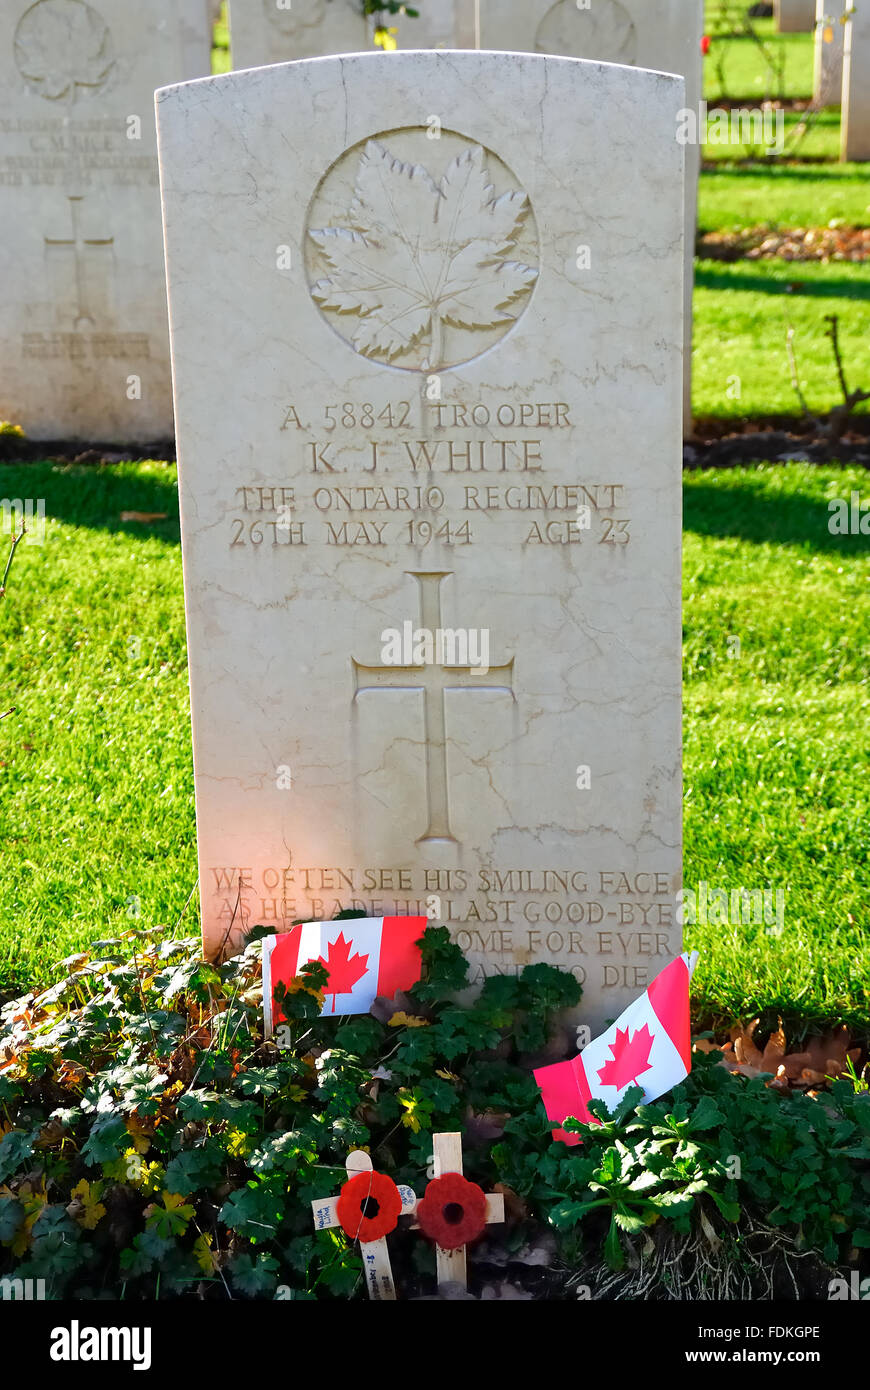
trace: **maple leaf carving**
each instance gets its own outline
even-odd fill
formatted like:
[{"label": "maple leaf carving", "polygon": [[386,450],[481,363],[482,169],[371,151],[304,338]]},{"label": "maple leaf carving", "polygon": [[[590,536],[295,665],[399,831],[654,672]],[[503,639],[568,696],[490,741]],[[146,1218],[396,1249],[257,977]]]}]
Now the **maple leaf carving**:
[{"label": "maple leaf carving", "polygon": [[75,101],[79,88],[100,89],[113,68],[108,27],[98,12],[82,0],[39,0],[22,18],[15,36],[15,59],[21,73],[47,100],[66,98],[71,105]]},{"label": "maple leaf carving", "polygon": [[629,1042],[629,1029],[617,1030],[615,1042],[610,1045],[611,1057],[598,1072],[601,1085],[610,1085],[621,1091],[630,1081],[636,1083],[639,1076],[652,1067],[648,1059],[653,1040],[646,1023],[642,1028],[636,1031]]},{"label": "maple leaf carving", "polygon": [[346,225],[310,230],[310,235],[325,257],[332,273],[313,284],[311,294],[324,308],[359,317],[351,341],[360,353],[389,361],[418,345],[426,333],[430,337],[421,368],[433,371],[443,364],[443,325],[485,329],[514,321],[508,306],[530,291],[538,269],[507,258],[517,238],[529,204],[525,192],[515,191],[495,196],[480,145],[472,146],[454,158],[438,184],[422,165],[402,162],[375,140],[368,141],[361,159]]},{"label": "maple leaf carving", "polygon": [[351,993],[355,985],[368,971],[368,955],[357,954],[350,956],[351,943],[346,941],[342,931],[335,942],[328,944],[327,959],[318,956],[318,962],[326,968],[329,973],[329,979],[324,992],[332,997],[332,1012],[335,1012],[337,995]]}]

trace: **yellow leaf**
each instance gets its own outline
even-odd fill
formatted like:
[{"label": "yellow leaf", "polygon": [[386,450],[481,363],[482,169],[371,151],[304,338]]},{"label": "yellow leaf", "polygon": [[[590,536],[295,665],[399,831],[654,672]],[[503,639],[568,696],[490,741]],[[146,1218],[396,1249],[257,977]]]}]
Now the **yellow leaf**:
[{"label": "yellow leaf", "polygon": [[98,1200],[102,1189],[102,1184],[98,1182],[90,1184],[84,1178],[71,1191],[72,1200],[67,1207],[68,1214],[85,1230],[94,1230],[106,1212],[106,1207]]},{"label": "yellow leaf", "polygon": [[197,1265],[205,1275],[213,1275],[218,1268],[218,1260],[211,1248],[213,1237],[207,1233],[202,1233],[193,1244],[192,1251]]},{"label": "yellow leaf", "polygon": [[392,1015],[388,1022],[388,1026],[395,1027],[403,1026],[415,1028],[425,1026],[429,1026],[429,1020],[421,1017],[410,1015],[403,1011],[398,1011]]},{"label": "yellow leaf", "polygon": [[252,1141],[249,1135],[238,1129],[234,1129],[227,1132],[227,1152],[233,1157],[244,1157],[250,1150],[252,1146]]},{"label": "yellow leaf", "polygon": [[104,1164],[103,1169],[105,1176],[135,1187],[145,1193],[154,1193],[161,1187],[165,1170],[159,1162],[147,1163],[134,1148],[129,1148],[115,1162]]},{"label": "yellow leaf", "polygon": [[380,27],[375,30],[374,43],[385,51],[393,51],[397,49],[397,40],[395,36],[398,32],[397,28],[392,28]]},{"label": "yellow leaf", "polygon": [[456,1074],[444,1069],[436,1069],[436,1075],[445,1080],[451,1082],[457,1082],[461,1079]]},{"label": "yellow leaf", "polygon": [[137,1185],[143,1192],[157,1193],[165,1175],[165,1168],[157,1161],[149,1163],[142,1163],[143,1173]]},{"label": "yellow leaf", "polygon": [[145,1154],[151,1145],[151,1139],[135,1116],[129,1116],[125,1122],[125,1126],[133,1141],[133,1148],[136,1153]]},{"label": "yellow leaf", "polygon": [[[32,1229],[40,1214],[47,1203],[47,1197],[42,1186],[35,1186],[30,1183],[22,1183],[16,1194],[25,1211],[25,1218],[8,1247],[17,1258],[23,1256],[31,1245],[32,1239]],[[6,1188],[8,1195],[12,1195]]]},{"label": "yellow leaf", "polygon": [[[183,1195],[164,1191],[162,1195],[164,1205],[167,1210],[181,1209],[185,1208],[185,1198]],[[193,1208],[187,1208],[193,1214]]]},{"label": "yellow leaf", "polygon": [[319,1003],[321,1008],[325,1002],[325,993],[313,986],[307,976],[296,976],[289,981],[286,985],[286,989],[287,993],[291,994],[299,992],[307,992]]}]

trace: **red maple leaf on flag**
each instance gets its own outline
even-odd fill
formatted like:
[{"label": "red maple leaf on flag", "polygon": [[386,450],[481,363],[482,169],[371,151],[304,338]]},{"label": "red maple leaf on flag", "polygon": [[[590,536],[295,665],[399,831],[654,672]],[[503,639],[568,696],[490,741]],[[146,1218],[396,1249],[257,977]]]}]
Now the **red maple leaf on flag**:
[{"label": "red maple leaf on flag", "polygon": [[629,1042],[629,1027],[624,1030],[617,1029],[615,1042],[610,1045],[611,1057],[598,1072],[601,1085],[611,1085],[620,1090],[624,1088],[630,1081],[637,1081],[638,1076],[652,1067],[648,1059],[653,1040],[646,1023],[642,1028],[636,1031]]},{"label": "red maple leaf on flag", "polygon": [[342,931],[336,941],[328,944],[328,959],[318,958],[318,962],[326,968],[329,974],[329,978],[325,991],[332,996],[332,1013],[336,1006],[336,995],[351,993],[355,985],[367,971],[368,955],[356,954],[350,957],[351,941],[346,941]]}]

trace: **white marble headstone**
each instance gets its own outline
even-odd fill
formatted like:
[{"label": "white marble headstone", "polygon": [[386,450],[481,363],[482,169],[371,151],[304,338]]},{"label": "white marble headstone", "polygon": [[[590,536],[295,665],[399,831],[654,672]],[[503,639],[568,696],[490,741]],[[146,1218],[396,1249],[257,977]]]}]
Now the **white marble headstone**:
[{"label": "white marble headstone", "polygon": [[870,5],[864,0],[853,5],[845,28],[841,140],[841,158],[848,161],[870,161]]},{"label": "white marble headstone", "polygon": [[417,17],[409,17],[383,15],[383,22],[396,30],[396,38],[399,49],[461,48],[460,49],[476,48],[475,12],[475,0],[419,0],[418,5],[411,5],[418,10]]},{"label": "white marble headstone", "polygon": [[[421,912],[449,925],[481,976],[548,960],[575,970],[586,986],[581,1018],[595,1027],[621,1010],[681,947],[674,902],[680,879],[680,557],[683,151],[672,135],[685,90],[679,77],[539,55],[395,53],[301,62],[233,74],[157,93],[176,397],[202,911],[209,952],[258,923],[279,930],[353,906],[373,916]],[[450,113],[437,139],[427,121],[433,111]]]},{"label": "white marble headstone", "polygon": [[362,52],[373,47],[374,21],[364,16],[359,0],[293,0],[290,6],[283,0],[228,0],[231,62],[235,70],[325,55]]},{"label": "white marble headstone", "polygon": [[4,0],[0,13],[0,278],[4,293],[0,319],[0,418],[19,423],[31,438],[143,441],[172,436],[173,424],[161,218],[152,94],[156,86],[210,73],[211,59],[206,0],[54,0]]},{"label": "white marble headstone", "polygon": [[808,33],[812,31],[815,25],[816,13],[816,0],[774,0],[774,7],[775,27],[779,33],[786,33],[797,32]]},{"label": "white marble headstone", "polygon": [[821,107],[840,106],[842,97],[846,0],[817,0],[816,23],[814,42],[814,102]]},{"label": "white marble headstone", "polygon": [[[579,9],[576,0],[479,0],[480,48],[547,53],[628,65],[678,74],[686,80],[686,107],[696,114],[695,129],[701,129],[703,0],[595,0],[589,8]],[[701,146],[696,142],[686,146],[685,271],[684,411],[687,431],[691,423],[692,298]],[[602,125],[602,138],[607,140],[607,130]]]},{"label": "white marble headstone", "polygon": [[[368,50],[374,43],[375,18],[363,18],[361,0],[293,0],[290,6],[280,0],[229,0],[232,64],[237,69],[313,57]],[[416,17],[382,11],[377,21],[393,31],[398,49],[465,48],[475,47],[475,0],[420,0]]]}]

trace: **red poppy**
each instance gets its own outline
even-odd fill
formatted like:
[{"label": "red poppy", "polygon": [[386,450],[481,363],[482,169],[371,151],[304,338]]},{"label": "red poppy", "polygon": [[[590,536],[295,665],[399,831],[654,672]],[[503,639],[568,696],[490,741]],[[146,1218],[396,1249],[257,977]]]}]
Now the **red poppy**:
[{"label": "red poppy", "polygon": [[456,1173],[449,1173],[428,1183],[423,1198],[417,1205],[416,1212],[420,1227],[426,1236],[444,1250],[456,1249],[477,1239],[484,1233],[486,1219],[486,1196],[480,1187]]},{"label": "red poppy", "polygon": [[711,39],[709,35],[704,35],[701,39],[701,49],[702,55],[706,56],[709,53],[711,45]]},{"label": "red poppy", "polygon": [[336,1214],[342,1227],[349,1238],[364,1243],[371,1243],[385,1236],[394,1230],[402,1210],[402,1200],[396,1185],[388,1176],[370,1171],[359,1173],[343,1185],[336,1205]]}]

